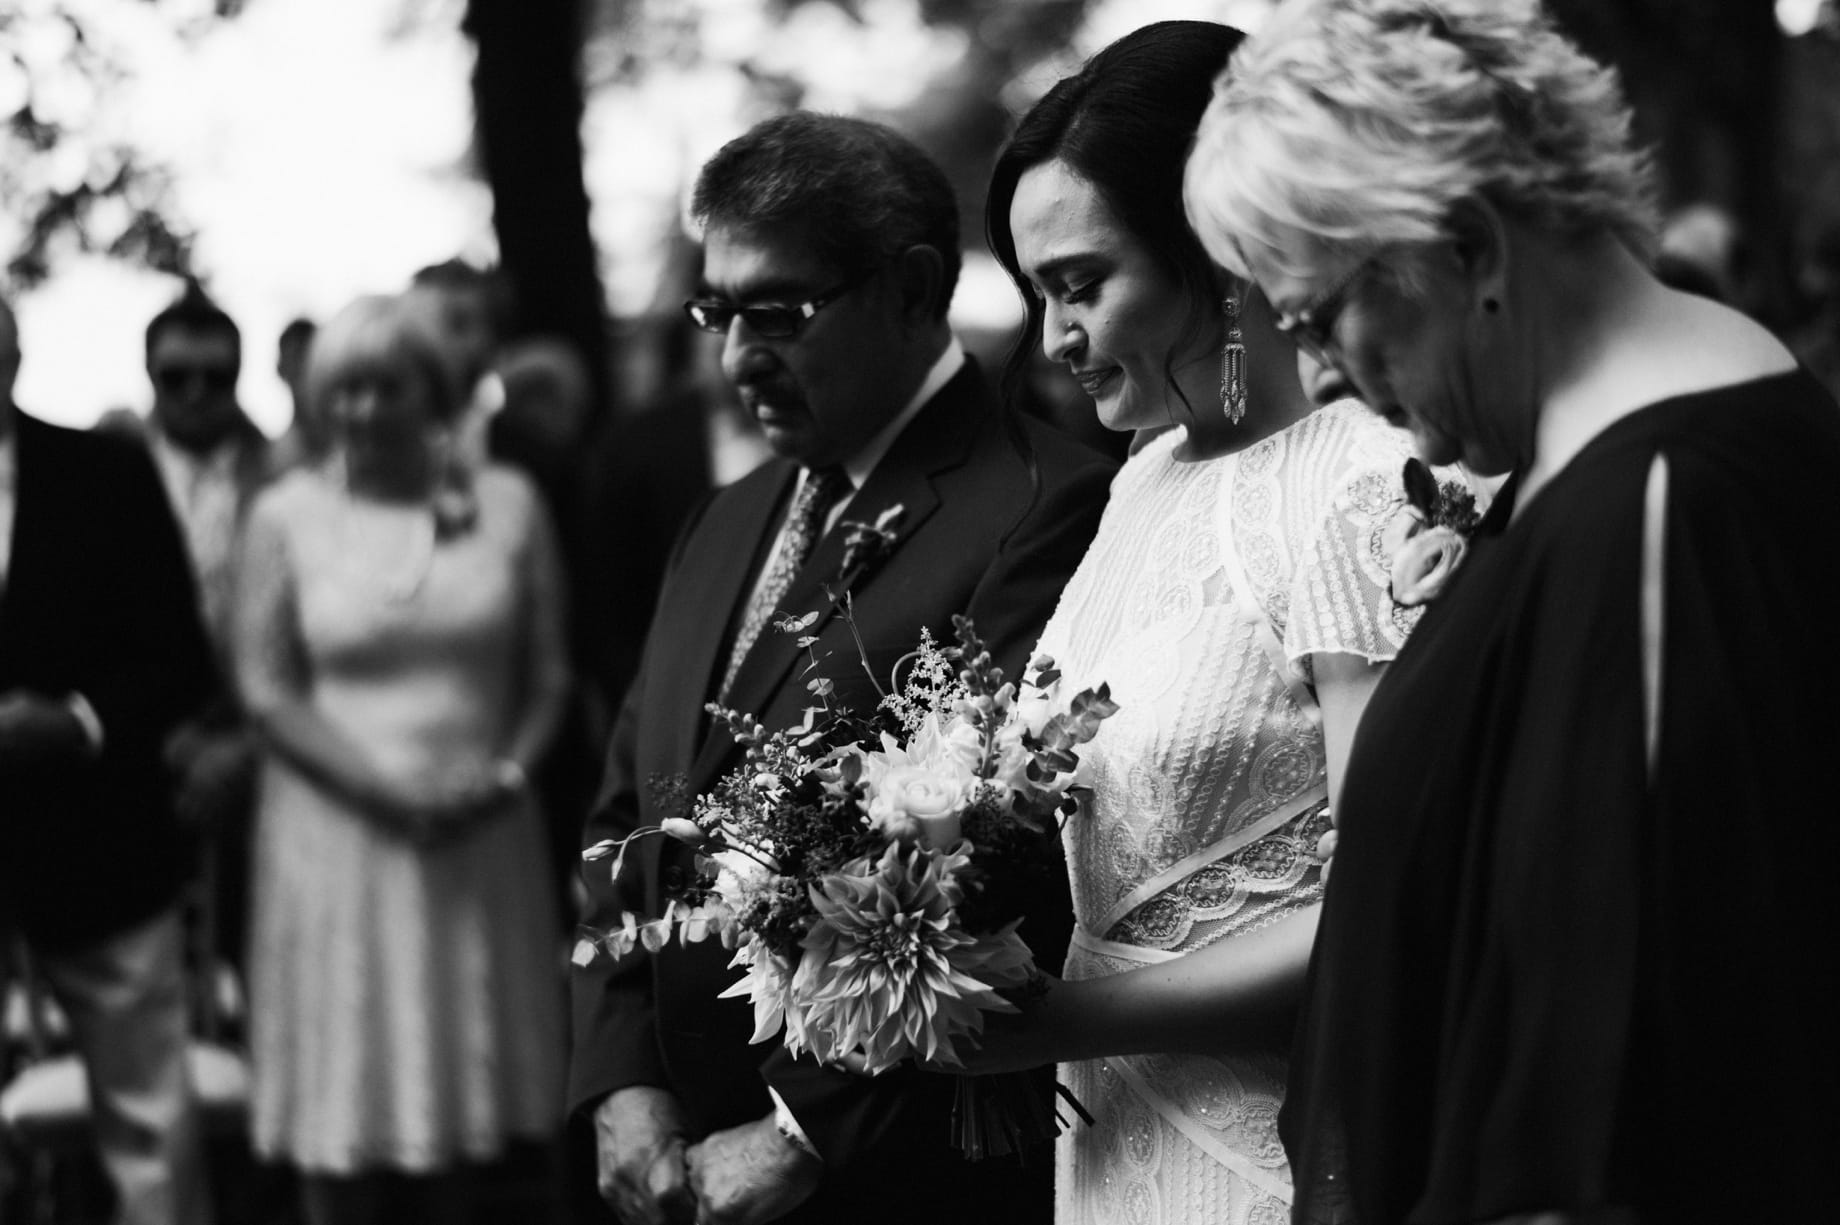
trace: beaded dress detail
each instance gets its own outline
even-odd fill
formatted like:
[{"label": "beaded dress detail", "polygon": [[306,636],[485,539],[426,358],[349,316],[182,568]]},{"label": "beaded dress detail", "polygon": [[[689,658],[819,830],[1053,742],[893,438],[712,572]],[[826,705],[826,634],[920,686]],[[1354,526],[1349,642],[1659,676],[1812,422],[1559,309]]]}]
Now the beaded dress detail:
[{"label": "beaded dress detail", "polygon": [[[1325,752],[1310,683],[1312,655],[1328,651],[1387,661],[1402,646],[1415,614],[1392,605],[1386,527],[1401,512],[1405,440],[1350,401],[1328,407],[1234,455],[1197,463],[1174,459],[1180,429],[1151,441],[1120,470],[1096,538],[1062,596],[1040,644],[1076,690],[1105,680],[1121,706],[1084,753],[1094,793],[1087,808],[1064,827],[1077,923],[1067,978],[1093,978],[1152,964],[1253,931],[1321,898],[1314,844],[1327,827]],[[1062,1136],[1058,1145],[1057,1222],[1150,1224],[1288,1221],[1292,1185],[1275,1123],[1283,1092],[1284,1058],[1275,1053],[1245,1059],[1182,1055],[1112,1058],[1061,1066],[1061,1077],[1097,1119]]]}]

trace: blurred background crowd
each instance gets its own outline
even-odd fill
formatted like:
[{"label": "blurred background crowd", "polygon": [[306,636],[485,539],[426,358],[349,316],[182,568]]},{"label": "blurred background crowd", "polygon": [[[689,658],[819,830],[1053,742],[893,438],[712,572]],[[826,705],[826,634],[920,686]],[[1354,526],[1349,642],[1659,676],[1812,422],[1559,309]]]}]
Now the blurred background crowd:
[{"label": "blurred background crowd", "polygon": [[[566,671],[568,698],[505,715],[552,723],[529,770],[532,839],[547,852],[518,904],[549,919],[557,1008],[573,929],[575,845],[608,728],[632,674],[675,528],[702,493],[744,474],[767,453],[715,366],[721,340],[692,330],[679,306],[697,288],[698,253],[681,220],[686,185],[713,149],[761,118],[796,105],[881,118],[917,139],[957,184],[967,234],[977,234],[990,165],[1015,116],[1090,52],[1156,18],[1201,16],[1255,31],[1274,0],[378,0],[10,0],[0,10],[0,288],[18,318],[18,406],[53,423],[124,433],[150,447],[176,514],[220,662],[262,647],[268,627],[236,627],[230,579],[258,490],[328,462],[332,376],[367,355],[351,336],[353,301],[390,293],[443,365],[422,408],[452,425],[461,469],[486,456],[523,474],[554,528],[555,584],[528,558],[530,527],[506,537],[517,582],[538,584],[480,623],[567,625],[553,660],[528,650],[520,667]],[[1827,0],[1550,0],[1549,6],[1584,47],[1619,67],[1664,174],[1667,276],[1739,307],[1777,331],[1840,396],[1840,4]],[[196,893],[209,920],[192,956],[210,985],[198,1008],[238,1051],[250,1047],[242,987],[265,949],[248,918],[267,874],[250,874],[251,749],[228,709],[183,749],[212,879]],[[513,1220],[601,1220],[581,1151],[555,1123],[491,1182]],[[105,1220],[109,1191],[76,1157],[14,1156],[0,1164],[0,1219]],[[996,369],[1022,318],[1011,287],[979,243],[971,243],[952,318],[968,349]],[[289,1220],[298,1209],[285,1171],[250,1160],[235,1126],[215,1164],[226,1219]],[[13,978],[6,1013],[6,1075],[56,1052],[58,1029]],[[1107,448],[1064,373],[1042,365],[1035,408]],[[526,522],[486,485],[457,489],[461,514]],[[458,677],[480,704],[502,706],[489,679]],[[337,319],[338,350],[313,356],[317,333]],[[412,364],[419,340],[378,354]],[[415,582],[446,581],[425,558]]]}]

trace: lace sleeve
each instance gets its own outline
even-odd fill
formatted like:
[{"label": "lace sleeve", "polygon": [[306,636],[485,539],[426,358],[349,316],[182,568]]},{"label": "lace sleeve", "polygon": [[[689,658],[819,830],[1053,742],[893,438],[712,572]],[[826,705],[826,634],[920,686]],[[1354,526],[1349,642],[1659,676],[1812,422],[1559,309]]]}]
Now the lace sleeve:
[{"label": "lace sleeve", "polygon": [[1407,510],[1399,468],[1362,467],[1345,479],[1330,499],[1317,531],[1301,552],[1290,590],[1289,615],[1283,636],[1286,659],[1306,683],[1313,681],[1312,656],[1323,652],[1357,655],[1373,663],[1390,661],[1398,652],[1422,610],[1396,606],[1390,595],[1391,556],[1403,538]]}]

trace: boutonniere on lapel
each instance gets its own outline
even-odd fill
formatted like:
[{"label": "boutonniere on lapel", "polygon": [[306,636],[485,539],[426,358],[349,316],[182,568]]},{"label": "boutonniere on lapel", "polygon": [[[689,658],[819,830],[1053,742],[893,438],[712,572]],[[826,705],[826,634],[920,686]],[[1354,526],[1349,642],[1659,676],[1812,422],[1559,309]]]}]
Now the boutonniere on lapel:
[{"label": "boutonniere on lapel", "polygon": [[1440,481],[1422,461],[1413,457],[1404,464],[1403,481],[1407,499],[1393,530],[1397,533],[1391,570],[1390,598],[1401,607],[1417,607],[1440,597],[1467,553],[1468,540],[1480,518],[1473,492],[1458,482]]},{"label": "boutonniere on lapel", "polygon": [[845,519],[839,522],[838,529],[844,533],[844,553],[834,585],[837,598],[887,555],[897,540],[899,528],[905,513],[904,504],[896,503],[887,507],[871,522]]}]

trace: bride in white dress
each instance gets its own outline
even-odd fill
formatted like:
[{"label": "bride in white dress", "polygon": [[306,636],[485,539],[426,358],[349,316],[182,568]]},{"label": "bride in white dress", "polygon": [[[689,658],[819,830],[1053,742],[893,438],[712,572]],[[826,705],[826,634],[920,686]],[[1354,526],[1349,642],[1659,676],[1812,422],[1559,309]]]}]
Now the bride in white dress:
[{"label": "bride in white dress", "polygon": [[1127,35],[1055,87],[1024,119],[995,169],[987,224],[998,256],[1025,291],[1048,358],[1069,365],[1110,429],[1138,431],[1136,450],[1115,479],[1104,520],[1041,641],[1075,690],[1105,680],[1121,706],[1085,752],[1092,770],[1092,803],[1064,829],[1078,925],[1064,975],[1021,1019],[991,1027],[974,1071],[1061,1063],[1061,1078],[1096,1118],[1059,1140],[1056,1214],[1059,1222],[1287,1222],[1292,1188],[1276,1126],[1288,1040],[1323,888],[1316,848],[1355,725],[1383,665],[1402,645],[1412,618],[1388,598],[1387,530],[1401,511],[1407,442],[1353,401],[1334,402],[1333,374],[1297,362],[1261,298],[1211,267],[1182,217],[1181,176],[1189,141],[1238,33],[1211,23],[1169,21]]}]

